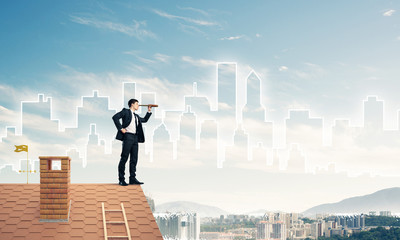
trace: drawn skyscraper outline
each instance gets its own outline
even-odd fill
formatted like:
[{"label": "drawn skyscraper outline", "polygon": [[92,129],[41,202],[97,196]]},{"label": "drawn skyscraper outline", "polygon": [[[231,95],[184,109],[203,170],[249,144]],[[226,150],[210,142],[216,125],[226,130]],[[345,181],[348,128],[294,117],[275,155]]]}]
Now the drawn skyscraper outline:
[{"label": "drawn skyscraper outline", "polygon": [[[367,127],[367,124],[365,124],[367,119],[368,112],[366,104],[371,100],[375,100],[381,107],[382,105],[382,113],[379,117],[378,122],[379,127],[383,131],[385,131],[384,126],[385,122],[385,118],[384,105],[385,101],[383,100],[379,100],[377,96],[373,95],[368,95],[366,100],[363,101],[363,127]],[[24,102],[28,102],[27,103],[31,102],[36,103],[42,101],[40,100],[42,97],[44,103],[44,94],[38,94],[38,101],[21,101],[21,123],[20,121],[21,127],[20,126],[21,132],[22,135],[23,133],[23,119],[23,106],[22,106]],[[52,106],[52,97],[47,97],[45,102],[48,102],[50,99],[49,105],[50,103],[50,116],[49,120],[52,121],[57,121],[58,125],[58,130],[59,132],[63,132],[60,125],[60,120],[58,119],[53,119],[52,115],[53,111]],[[237,83],[237,65],[235,65],[235,89],[238,90],[236,89]],[[76,125],[75,129],[79,127],[78,111],[76,111],[76,120],[77,118]],[[109,106],[110,96],[105,96],[107,99],[108,106],[107,107],[108,110],[114,110],[109,108]],[[83,106],[83,98],[86,97],[93,97],[91,96],[82,96],[81,99],[81,106]],[[236,94],[235,93],[235,100],[236,106],[238,102],[238,98]],[[130,84],[132,84],[135,88],[137,83],[132,82],[126,82]],[[324,128],[324,119],[322,118],[321,117],[322,121],[322,128]],[[257,74],[252,70],[249,75],[253,73]],[[310,112],[310,109],[304,109],[302,110],[306,110]],[[197,131],[199,136],[201,130]],[[79,105],[75,107],[77,108],[81,107]],[[70,128],[74,128],[72,127],[66,127],[66,129]],[[399,126],[398,125],[397,130],[399,130]],[[286,134],[286,128],[285,130],[285,136]],[[217,71],[217,76],[219,76],[218,73]],[[297,110],[301,110],[299,109],[294,109]],[[217,68],[218,70],[218,66],[217,64]],[[197,83],[193,85],[195,86]],[[217,89],[217,93],[218,95],[218,91]],[[225,63],[220,63],[223,64]],[[136,92],[136,87],[135,89]],[[96,91],[95,89],[94,92]],[[352,127],[354,126],[349,126]],[[237,117],[237,113],[236,116]],[[237,122],[237,118],[236,119]]]}]

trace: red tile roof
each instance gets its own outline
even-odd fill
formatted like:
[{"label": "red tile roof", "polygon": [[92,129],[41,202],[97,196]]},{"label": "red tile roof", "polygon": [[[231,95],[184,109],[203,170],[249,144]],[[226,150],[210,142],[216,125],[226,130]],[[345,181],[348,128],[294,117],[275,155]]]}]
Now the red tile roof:
[{"label": "red tile roof", "polygon": [[[0,239],[4,240],[9,239],[82,239],[88,240],[93,239],[104,239],[103,217],[101,204],[103,201],[106,209],[121,209],[120,203],[123,202],[132,239],[136,239],[151,240],[155,239],[159,240],[163,239],[140,185],[130,185],[125,187],[114,184],[70,184],[71,209],[69,222],[40,222],[40,184],[0,184]],[[107,224],[107,232],[108,236],[119,235],[126,235],[125,225]],[[106,219],[109,221],[123,221],[122,212],[106,212]]]}]

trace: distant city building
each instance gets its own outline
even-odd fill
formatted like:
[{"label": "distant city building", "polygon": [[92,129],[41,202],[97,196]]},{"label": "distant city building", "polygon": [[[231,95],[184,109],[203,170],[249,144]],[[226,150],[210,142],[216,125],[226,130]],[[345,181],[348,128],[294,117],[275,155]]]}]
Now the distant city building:
[{"label": "distant city building", "polygon": [[262,221],[257,224],[257,232],[256,239],[259,240],[275,240],[277,239],[286,240],[286,227],[285,223],[281,221],[273,222],[266,221]]},{"label": "distant city building", "polygon": [[152,212],[154,213],[155,211],[155,204],[154,199],[148,196],[146,196],[146,198]]},{"label": "distant city building", "polygon": [[332,221],[334,224],[332,228],[334,228],[338,226],[340,226],[344,228],[365,228],[365,215],[363,214],[359,215],[345,216],[331,216],[327,218],[328,222]]},{"label": "distant city building", "polygon": [[262,221],[257,224],[257,232],[256,239],[267,239],[267,238],[270,234],[270,229],[268,227],[269,222],[267,221]]},{"label": "distant city building", "polygon": [[376,216],[377,214],[377,212],[375,211],[370,211],[369,214],[371,216]]},{"label": "distant city building", "polygon": [[319,237],[323,236],[323,230],[325,226],[325,222],[323,221],[318,221],[320,222],[315,222],[311,224],[311,236],[312,236],[317,239]]},{"label": "distant city building", "polygon": [[332,229],[330,232],[330,236],[338,235],[343,236],[344,234],[344,229]]},{"label": "distant city building", "polygon": [[169,239],[190,240],[198,240],[200,232],[200,220],[196,213],[155,213],[154,215],[159,228],[162,234],[164,239]]},{"label": "distant city building", "polygon": [[[348,235],[354,232],[359,232],[365,230],[365,214],[357,215],[334,216],[325,214],[318,214],[317,218],[310,223],[304,223],[297,213],[284,213],[280,212],[276,213],[270,212],[264,215],[256,224],[256,239],[280,239],[283,235],[285,239],[298,240],[308,238],[313,239],[317,239],[320,237],[330,237],[334,235],[338,235],[343,236]],[[284,232],[279,232],[284,230]]]},{"label": "distant city building", "polygon": [[282,222],[275,222],[277,223],[273,223],[272,226],[271,238],[274,239],[279,239],[286,240],[286,227],[284,223]]},{"label": "distant city building", "polygon": [[380,216],[384,216],[389,217],[391,216],[391,211],[380,211]]},{"label": "distant city building", "polygon": [[244,239],[254,239],[251,234],[247,233],[241,233],[223,232],[203,232],[201,233],[200,234],[200,239],[203,240],[225,240]]},{"label": "distant city building", "polygon": [[249,219],[249,216],[247,215],[240,215],[230,214],[232,215],[227,215],[226,220],[227,220],[233,223],[239,223]]}]

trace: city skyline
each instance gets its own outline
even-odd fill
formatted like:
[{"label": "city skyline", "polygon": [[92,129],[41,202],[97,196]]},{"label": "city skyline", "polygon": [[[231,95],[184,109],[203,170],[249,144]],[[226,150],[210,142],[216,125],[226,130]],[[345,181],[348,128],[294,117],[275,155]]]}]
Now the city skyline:
[{"label": "city skyline", "polygon": [[[310,145],[333,146],[334,132],[342,130],[337,128],[364,128],[368,130],[388,132],[399,130],[399,125],[394,129],[384,129],[383,125],[384,113],[384,100],[379,100],[377,96],[372,95],[363,100],[363,125],[350,125],[351,119],[335,119],[333,124],[325,124],[323,116],[315,117],[310,116],[311,109],[288,109],[288,115],[284,120],[285,129],[283,136],[276,136],[270,131],[270,140],[267,134],[261,135],[267,138],[268,144],[261,140],[255,141],[251,144],[248,142],[248,138],[256,138],[252,135],[251,130],[255,131],[262,132],[262,127],[254,129],[243,127],[243,120],[237,117],[242,115],[247,112],[246,108],[233,110],[236,117],[236,123],[231,125],[231,130],[235,131],[231,138],[224,136],[226,142],[222,145],[222,149],[217,149],[223,151],[234,143],[236,137],[238,137],[238,130],[242,132],[244,138],[247,143],[236,144],[236,147],[245,146],[248,153],[246,157],[251,161],[252,151],[254,147],[260,147],[266,150],[271,150],[268,155],[271,155],[271,151],[296,148],[297,150],[306,151],[298,147],[301,145],[305,146]],[[150,132],[146,130],[146,137],[150,140],[146,145],[146,154],[153,155],[152,151],[153,139],[155,131],[164,125],[170,142],[179,142],[182,135],[182,119],[185,114],[194,114],[194,121],[198,123],[191,127],[188,122],[185,131],[196,131],[190,137],[195,143],[195,150],[200,148],[200,137],[202,133],[201,125],[208,121],[213,121],[218,123],[218,117],[211,117],[212,113],[218,113],[218,110],[212,110],[210,105],[206,106],[202,110],[196,101],[204,98],[208,104],[208,96],[197,96],[197,83],[193,82],[193,95],[183,95],[185,109],[182,110],[176,109],[171,110],[165,109],[160,112],[156,112],[154,122],[150,123]],[[80,105],[76,106],[76,125],[61,128],[61,123],[62,119],[56,119],[52,117],[53,113],[52,106],[52,97],[48,97],[44,98],[44,94],[38,93],[38,101],[21,101],[21,122],[15,126],[6,126],[5,129],[14,129],[16,135],[21,137],[24,128],[23,123],[24,113],[30,118],[34,115],[41,115],[48,118],[51,122],[55,122],[56,126],[53,125],[49,133],[59,132],[64,133],[74,129],[79,129],[83,125],[97,128],[98,123],[92,122],[90,114],[93,108],[91,101],[100,101],[98,106],[104,106],[101,108],[108,112],[106,116],[114,114],[117,109],[109,108],[110,96],[100,96],[98,90],[93,90],[92,96],[82,96]],[[96,131],[95,134],[103,137],[98,139],[104,143],[104,153],[111,153],[111,148],[108,146],[114,141],[115,129],[110,128],[108,122],[100,122],[104,130]],[[307,131],[315,131],[319,132],[316,138],[307,143],[310,139],[304,139],[293,137],[288,130],[297,124],[312,125]],[[137,99],[149,99],[145,102],[155,102],[156,96],[156,92],[139,92]],[[261,117],[253,117],[245,116],[253,124],[260,124],[266,123],[272,126],[277,125],[274,121],[268,121]],[[126,101],[128,93],[124,89],[125,85],[132,85],[136,92],[136,82],[122,82],[122,89],[123,97]],[[27,124],[25,128],[28,133],[24,134],[31,137],[38,134],[37,132],[29,133],[36,126]],[[245,101],[247,106],[249,101],[253,101],[254,105],[261,105],[261,100],[254,102],[254,98],[249,98]],[[174,112],[177,119],[166,118],[169,112]],[[284,143],[277,144],[273,141],[277,138],[284,138]],[[36,103],[43,105],[38,108],[29,109],[29,106]],[[252,87],[257,93],[256,97],[261,96],[261,89]],[[86,150],[80,150],[81,155],[86,161]],[[255,72],[252,69],[246,81],[247,83]],[[366,104],[374,105],[378,104],[377,108],[366,108]],[[325,129],[327,125],[330,127],[332,134],[327,134]],[[178,158],[175,146],[173,152],[174,159]],[[89,118],[89,120],[83,121],[78,116]],[[76,146],[71,145],[65,150],[77,148]],[[224,162],[224,159],[217,159],[217,163]],[[316,124],[307,123],[307,121],[317,121]],[[186,103],[187,98],[189,98],[190,105]],[[88,110],[89,114],[80,113]],[[88,134],[92,134],[92,129],[89,129]],[[264,115],[267,112],[263,106]],[[84,105],[90,106],[85,110]],[[175,122],[169,125],[168,121]],[[297,117],[299,122],[295,123]],[[238,98],[235,95],[233,100]],[[7,134],[1,137],[6,138]],[[46,129],[50,126],[46,124]],[[281,158],[285,156],[277,156]],[[317,168],[322,166],[314,166]],[[199,109],[198,111],[192,108]],[[262,81],[257,77],[260,82]],[[44,107],[48,109],[42,109]]]},{"label": "city skyline", "polygon": [[[158,115],[163,117],[154,117],[152,122],[145,129],[147,144],[140,148],[141,161],[139,165],[151,171],[152,168],[167,169],[175,168],[176,172],[191,171],[186,169],[200,167],[206,171],[213,168],[234,169],[240,169],[243,173],[251,169],[255,169],[275,174],[301,174],[343,176],[351,179],[350,171],[337,171],[335,162],[327,162],[327,165],[315,165],[311,170],[306,168],[309,160],[305,157],[318,146],[325,148],[322,137],[323,117],[310,117],[310,109],[294,109],[288,110],[288,117],[283,120],[287,129],[295,128],[296,124],[311,124],[307,132],[317,130],[319,137],[306,138],[301,141],[285,129],[285,146],[277,147],[271,142],[265,144],[258,142],[252,146],[248,143],[248,138],[253,136],[243,130],[242,123],[232,124],[230,131],[234,131],[230,143],[227,137],[223,138],[222,151],[227,154],[225,161],[221,164],[217,158],[218,147],[209,149],[207,145],[197,144],[205,139],[214,138],[216,142],[220,141],[217,135],[219,115],[213,119],[209,116],[219,113],[206,106],[203,110],[196,100],[203,102],[208,96],[197,96],[196,82],[194,83],[192,95],[185,95],[184,99],[192,103],[183,110],[164,110]],[[52,141],[63,143],[70,147],[59,145],[57,150],[53,152],[46,150],[48,154],[62,155],[66,153],[68,155],[73,154],[73,162],[72,181],[81,182],[114,182],[109,170],[113,165],[109,159],[118,159],[120,144],[113,139],[115,131],[107,119],[117,110],[109,108],[110,96],[101,96],[99,92],[94,90],[92,96],[82,96],[80,105],[76,107],[76,118],[78,123],[76,127],[66,127],[61,131],[59,125],[43,124],[50,136],[56,131],[60,132],[55,136],[51,137]],[[26,114],[29,119],[33,119],[29,112],[47,116],[49,123],[60,123],[62,119],[51,119],[51,97],[45,98],[43,94],[38,94],[38,101],[22,101],[22,115]],[[28,126],[24,135],[15,135],[37,144],[40,140],[35,138],[39,136],[38,130],[31,132]],[[374,96],[369,96],[363,102],[365,107],[369,102],[373,105],[378,103],[379,107],[375,110],[383,114],[383,101],[378,99]],[[367,122],[371,122],[368,116],[373,116],[379,122],[372,127],[381,126],[382,133],[391,131],[383,130],[382,119],[364,110]],[[157,93],[139,91],[135,88],[140,100],[144,95],[149,99],[156,99]],[[337,121],[347,123],[339,127],[355,128],[362,132],[363,127],[349,125],[350,119],[345,120],[341,119]],[[254,124],[264,124],[268,122],[259,117],[253,118],[245,117]],[[104,112],[97,116],[91,116],[93,104]],[[212,132],[208,132],[203,124],[211,121],[214,125]],[[245,160],[251,153],[259,153],[254,155],[253,161]],[[332,132],[339,131],[336,121],[332,128]],[[206,155],[198,155],[200,150],[207,149]],[[128,85],[135,86],[133,82],[123,82],[122,86]],[[239,113],[233,112],[230,116],[237,116],[242,114],[239,109]],[[366,178],[371,178],[374,174],[370,171]],[[13,181],[9,174],[8,167],[8,182]],[[101,125],[107,134],[98,129]],[[204,134],[197,126],[204,127]],[[13,152],[9,151],[9,156],[16,156]],[[219,173],[211,178],[217,180]],[[21,159],[21,163],[25,166],[26,161]],[[123,88],[123,98],[127,95]],[[89,126],[89,132],[84,126]],[[31,178],[37,181],[37,176]],[[35,108],[34,102],[39,105]],[[90,170],[91,174],[84,172]],[[169,118],[169,113],[174,113]],[[30,127],[36,128],[31,123]],[[269,122],[273,126],[275,122]],[[253,70],[248,77],[252,76]],[[267,129],[272,126],[266,125]],[[80,148],[74,145],[79,144]]]}]

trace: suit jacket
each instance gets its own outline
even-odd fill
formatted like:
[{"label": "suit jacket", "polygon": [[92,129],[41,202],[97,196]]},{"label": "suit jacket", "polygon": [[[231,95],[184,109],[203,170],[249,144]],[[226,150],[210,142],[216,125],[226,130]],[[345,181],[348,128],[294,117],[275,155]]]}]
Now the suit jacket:
[{"label": "suit jacket", "polygon": [[[116,113],[112,118],[116,127],[118,130],[116,137],[116,139],[120,140],[122,141],[124,137],[124,133],[122,133],[120,129],[128,127],[132,120],[132,117],[131,110],[126,108],[123,108],[120,112]],[[138,125],[136,131],[136,132],[138,136],[138,142],[142,144],[145,140],[143,131],[142,124],[143,123],[147,122],[151,115],[151,113],[147,112],[144,118],[142,118],[138,115],[136,114],[137,119],[138,117]],[[121,126],[120,119],[122,119],[122,124]]]}]

